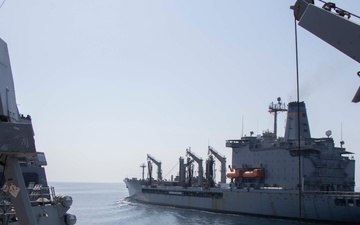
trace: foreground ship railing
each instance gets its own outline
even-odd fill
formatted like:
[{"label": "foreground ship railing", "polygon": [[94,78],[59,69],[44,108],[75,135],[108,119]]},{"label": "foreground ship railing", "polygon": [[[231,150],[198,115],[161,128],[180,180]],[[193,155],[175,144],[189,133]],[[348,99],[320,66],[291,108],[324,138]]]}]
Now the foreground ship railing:
[{"label": "foreground ship railing", "polygon": [[[56,195],[54,187],[44,187],[40,184],[30,183],[27,189],[28,194],[31,206],[38,209],[39,213],[39,218],[43,217],[47,218],[51,212],[48,213],[47,208],[57,208],[59,211],[59,215],[64,215],[64,222],[68,225],[72,225],[76,223],[76,217],[70,214],[65,213],[71,206],[73,201],[70,196]],[[0,225],[18,223],[18,218],[16,215],[16,210],[13,203],[11,201],[11,194],[8,185],[4,184],[0,191]]]}]

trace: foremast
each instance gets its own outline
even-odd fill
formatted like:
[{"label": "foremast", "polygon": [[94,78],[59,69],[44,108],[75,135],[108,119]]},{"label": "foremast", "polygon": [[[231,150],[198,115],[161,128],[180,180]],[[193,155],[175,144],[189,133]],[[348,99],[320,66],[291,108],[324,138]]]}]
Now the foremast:
[{"label": "foremast", "polygon": [[285,104],[281,102],[281,98],[279,96],[277,99],[278,102],[277,103],[273,103],[273,101],[269,106],[269,113],[273,113],[274,115],[274,137],[277,138],[277,116],[279,112],[283,112],[287,111]]}]

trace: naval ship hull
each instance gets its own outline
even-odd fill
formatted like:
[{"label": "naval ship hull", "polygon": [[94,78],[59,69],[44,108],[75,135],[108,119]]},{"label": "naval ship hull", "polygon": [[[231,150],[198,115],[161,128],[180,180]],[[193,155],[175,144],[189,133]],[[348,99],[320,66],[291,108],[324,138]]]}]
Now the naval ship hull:
[{"label": "naval ship hull", "polygon": [[[206,189],[195,187],[187,188],[179,187],[153,186],[143,185],[138,179],[125,179],[124,181],[128,189],[130,200],[134,200],[143,203],[191,209],[195,209],[220,213],[239,214],[288,219],[299,219],[299,193],[295,190],[275,190],[237,189],[230,189],[216,188]],[[349,193],[313,192],[302,192],[301,216],[302,220],[342,224],[346,223],[353,224],[360,224],[360,193],[353,192]]]},{"label": "naval ship hull", "polygon": [[[232,148],[232,161],[229,167],[230,171],[226,173],[226,158],[221,156],[208,145],[208,158],[205,163],[205,172],[203,166],[203,160],[194,154],[190,149],[186,149],[187,161],[183,157],[179,157],[179,174],[170,182],[162,179],[161,168],[161,162],[148,155],[148,178],[144,180],[144,172],[145,164],[140,165],[143,169],[142,180],[125,178],[130,198],[143,203],[171,206],[224,213],[253,215],[257,216],[322,222],[340,224],[360,224],[360,193],[355,192],[355,161],[352,152],[346,151],[341,141],[341,147],[336,147],[330,129],[325,132],[326,137],[316,138],[311,137],[309,122],[304,102],[289,102],[287,109],[278,97],[278,104],[270,103],[269,112],[276,114],[280,111],[287,111],[287,116],[284,137],[280,137],[275,133],[267,131],[255,136],[250,131],[250,136],[243,136],[239,139],[226,141],[226,147]],[[214,172],[214,155],[221,163],[221,184],[226,184],[230,179],[229,186],[215,185]],[[152,177],[152,160],[158,166],[157,180]],[[198,174],[194,177],[194,162],[198,163]]]}]

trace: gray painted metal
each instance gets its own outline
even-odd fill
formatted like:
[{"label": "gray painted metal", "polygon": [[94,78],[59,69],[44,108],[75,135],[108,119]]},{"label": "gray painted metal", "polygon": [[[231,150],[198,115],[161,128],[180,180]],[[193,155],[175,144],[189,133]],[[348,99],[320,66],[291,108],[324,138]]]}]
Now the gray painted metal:
[{"label": "gray painted metal", "polygon": [[11,68],[10,61],[7,44],[0,38],[0,81],[1,79],[0,86],[0,115],[5,115],[9,117],[11,121],[19,121],[19,114],[16,102],[14,83]]},{"label": "gray painted metal", "polygon": [[[137,180],[125,179],[125,182],[128,188],[130,197],[133,199],[143,203],[171,206],[184,208],[204,210],[222,213],[245,214],[257,216],[262,216],[278,218],[297,219],[299,210],[298,205],[298,192],[295,190],[267,190],[245,189],[216,189],[204,190],[201,188],[191,188],[185,189],[173,187],[156,187],[158,188],[142,186]],[[359,213],[360,215],[360,207],[352,206],[337,206],[334,199],[359,199],[359,196],[336,193],[332,194],[327,194],[315,192],[304,192],[302,196],[302,211],[303,219],[315,221],[326,221],[356,224],[360,222]],[[217,193],[222,192],[223,198],[211,198],[191,196],[183,196],[184,191],[192,191],[198,193],[204,192]],[[143,188],[155,190],[167,190],[170,194],[142,193]]]},{"label": "gray painted metal", "polygon": [[[299,25],[320,38],[337,49],[355,60],[355,61],[360,62],[360,25],[349,20],[351,14],[341,9],[334,9],[338,14],[331,13],[332,8],[337,6],[332,2],[327,3],[321,8],[316,7],[313,0],[297,0],[294,6],[291,6],[294,12],[295,19],[299,21]],[[360,100],[360,86],[352,101],[357,104]],[[347,19],[343,17],[348,17]]]},{"label": "gray painted metal", "polygon": [[47,164],[44,153],[37,153],[36,150],[32,125],[30,116],[25,117],[19,114],[16,102],[15,91],[8,52],[7,45],[4,41],[0,39],[0,151],[1,155],[0,160],[2,166],[0,168],[0,176],[5,177],[6,181],[0,180],[0,185],[4,185],[0,190],[0,225],[72,225],[76,223],[76,216],[67,213],[72,203],[71,197],[55,196],[55,192],[53,188],[48,186],[44,168]]},{"label": "gray painted metal", "polygon": [[[276,137],[273,133],[268,131],[258,136],[245,136],[238,140],[226,140],[226,147],[232,148],[232,167],[234,171],[227,174],[231,179],[227,187],[220,185],[211,189],[206,185],[189,186],[180,181],[168,183],[164,182],[153,182],[150,186],[148,181],[133,179],[125,179],[129,194],[132,199],[146,203],[197,209],[219,212],[243,214],[281,218],[297,219],[301,210],[302,219],[342,223],[360,224],[360,193],[354,192],[355,184],[355,161],[343,147],[336,147],[330,132],[327,132],[328,138],[312,138],[310,134],[310,127],[304,102],[290,102],[288,108],[286,127],[284,137]],[[299,204],[299,188],[301,184],[301,199],[301,204]],[[298,179],[299,169],[301,173],[301,180]],[[297,163],[300,156],[301,165]]]},{"label": "gray painted metal", "polygon": [[17,216],[19,220],[19,225],[36,225],[35,219],[32,211],[29,198],[22,173],[17,156],[6,156],[1,158],[1,162],[5,165],[6,168],[4,172],[6,179],[6,183],[9,189],[9,191],[13,188],[13,194],[10,194],[11,199],[17,212]]},{"label": "gray painted metal", "polygon": [[352,101],[352,102],[356,103],[360,102],[360,86],[356,93]]},{"label": "gray painted metal", "polygon": [[15,154],[21,154],[30,153],[31,156],[36,152],[35,146],[33,129],[31,124],[15,123],[10,123],[4,122],[6,123],[0,123],[0,151],[3,155],[4,153]]},{"label": "gray painted metal", "polygon": [[187,150],[186,148],[186,154],[190,156],[191,158],[197,162],[198,166],[198,184],[200,187],[203,183],[203,160],[197,156],[192,152],[191,153],[191,149],[190,146]]},{"label": "gray painted metal", "polygon": [[221,165],[221,172],[220,170],[221,176],[221,183],[226,183],[226,157],[220,155],[217,151],[212,148],[213,147],[208,146],[208,151],[212,154],[220,161]]},{"label": "gray painted metal", "polygon": [[358,62],[360,62],[360,25],[353,22],[336,14],[315,6],[311,4],[308,4],[305,11],[302,15],[299,20],[299,25],[305,29],[312,33],[321,39]]},{"label": "gray painted metal", "polygon": [[149,154],[147,154],[147,159],[152,161],[153,162],[157,165],[157,176],[158,180],[162,180],[162,174],[161,163],[162,165],[161,161],[156,160],[154,157]]}]

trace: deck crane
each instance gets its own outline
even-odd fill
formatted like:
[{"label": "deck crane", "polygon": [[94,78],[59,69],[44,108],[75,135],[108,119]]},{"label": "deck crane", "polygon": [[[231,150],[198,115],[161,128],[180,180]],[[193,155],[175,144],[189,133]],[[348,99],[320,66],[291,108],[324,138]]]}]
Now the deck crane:
[{"label": "deck crane", "polygon": [[157,177],[158,181],[161,181],[162,179],[162,174],[161,163],[162,165],[161,161],[156,160],[154,157],[149,154],[147,154],[147,160],[155,163],[158,169],[157,172]]},{"label": "deck crane", "polygon": [[[181,157],[179,159],[179,186],[184,186],[186,182],[186,171],[188,171],[188,184],[191,184],[192,174],[192,164],[194,160],[189,158],[187,158],[187,162],[185,163],[184,164],[184,159],[185,158]],[[187,185],[190,186],[192,185]]]},{"label": "deck crane", "polygon": [[[307,30],[351,58],[360,63],[360,25],[349,20],[349,19],[353,14],[339,8],[333,3],[328,2],[321,8],[314,6],[314,0],[297,0],[294,6],[290,6],[294,12],[294,16],[300,26]],[[351,102],[360,102],[360,86]],[[358,72],[358,76],[360,76],[360,72]],[[333,9],[335,13],[332,12]]]},{"label": "deck crane", "polygon": [[199,168],[198,175],[198,186],[202,186],[203,182],[203,160],[195,155],[196,154],[192,153],[190,147],[186,150],[187,155],[189,156],[198,163]]},{"label": "deck crane", "polygon": [[188,177],[184,180],[186,180],[186,186],[188,187],[192,187],[193,173],[194,168],[193,165],[194,159],[192,159],[189,157],[187,157],[187,161],[185,165],[186,169],[185,174],[187,171],[187,176],[185,177]]},{"label": "deck crane", "polygon": [[184,186],[185,182],[186,173],[185,170],[186,165],[184,163],[184,159],[185,158],[181,157],[179,159],[179,186]]},{"label": "deck crane", "polygon": [[213,155],[220,161],[221,165],[221,183],[226,183],[226,157],[222,156],[215,150],[210,146],[208,146],[208,154],[212,154]]}]

